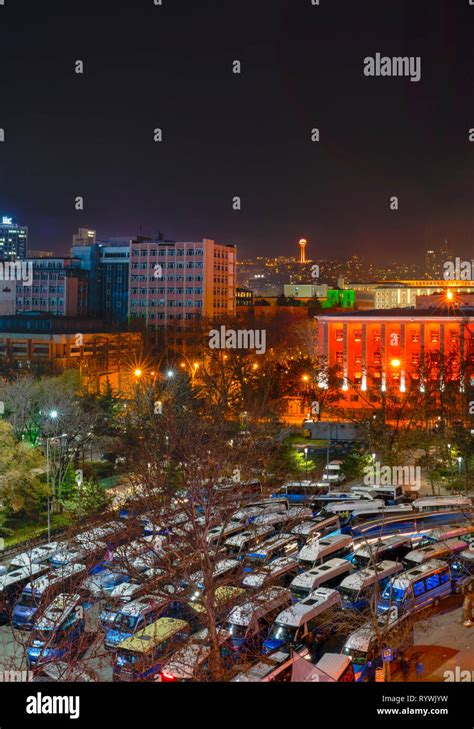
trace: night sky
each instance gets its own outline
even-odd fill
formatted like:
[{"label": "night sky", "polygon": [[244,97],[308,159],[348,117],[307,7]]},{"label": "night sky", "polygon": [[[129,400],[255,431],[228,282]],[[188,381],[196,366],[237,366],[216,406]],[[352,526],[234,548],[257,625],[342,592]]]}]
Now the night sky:
[{"label": "night sky", "polygon": [[[307,0],[164,0],[160,8],[151,0],[6,0],[0,11],[0,127],[5,129],[6,141],[0,145],[0,210],[30,227],[30,247],[66,252],[78,226],[95,227],[100,237],[162,231],[167,239],[193,240],[205,237],[239,245],[239,256],[292,254],[300,237],[309,239],[308,254],[314,258],[364,254],[380,263],[396,258],[415,261],[447,239],[455,256],[473,255],[474,143],[468,141],[468,128],[474,128],[474,7],[464,0],[320,0],[319,8]],[[390,56],[422,56],[422,81],[415,83],[408,78],[366,78],[363,73],[364,58],[377,52]],[[74,211],[74,197],[84,196],[85,211]],[[389,197],[398,195],[401,209],[390,212]],[[164,142],[153,142],[154,127],[163,128]],[[311,128],[320,128],[321,142],[311,143]],[[234,58],[242,62],[241,76],[231,73]],[[232,211],[232,197],[242,198],[242,211]],[[82,76],[73,71],[78,58],[86,65]]]}]

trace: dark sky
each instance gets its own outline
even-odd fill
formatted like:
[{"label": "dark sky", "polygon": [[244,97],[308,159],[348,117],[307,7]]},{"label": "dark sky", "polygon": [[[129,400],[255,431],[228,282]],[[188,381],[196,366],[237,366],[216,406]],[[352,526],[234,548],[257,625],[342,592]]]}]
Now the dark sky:
[{"label": "dark sky", "polygon": [[[80,225],[95,227],[102,236],[160,229],[168,239],[188,240],[206,237],[240,245],[240,255],[291,254],[301,236],[309,238],[308,255],[337,257],[364,253],[381,264],[395,257],[408,260],[421,258],[425,249],[438,246],[447,238],[455,255],[470,256],[473,250],[474,143],[468,142],[468,129],[474,126],[474,8],[465,0],[320,0],[319,8],[307,0],[167,0],[158,8],[152,0],[6,0],[0,11],[0,127],[5,128],[6,140],[0,147],[0,211],[30,226],[30,247],[67,250],[73,233]],[[390,56],[422,56],[422,80],[417,84],[405,78],[365,78],[362,60],[377,52]],[[389,211],[389,196],[399,196],[400,211]],[[310,143],[311,127],[320,128],[321,143]],[[242,212],[232,211],[232,196],[242,196]],[[74,197],[84,196],[85,211],[74,211]],[[165,141],[154,143],[153,128],[162,127]],[[243,63],[240,77],[231,73],[234,58]],[[75,60],[84,60],[84,75],[74,74]]]}]

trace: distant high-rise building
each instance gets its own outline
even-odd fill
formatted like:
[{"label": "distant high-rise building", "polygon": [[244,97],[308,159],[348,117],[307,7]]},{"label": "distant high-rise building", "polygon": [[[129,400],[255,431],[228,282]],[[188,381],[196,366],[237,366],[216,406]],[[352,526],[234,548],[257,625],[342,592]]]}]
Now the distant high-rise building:
[{"label": "distant high-rise building", "polygon": [[73,235],[73,241],[72,243],[73,247],[78,246],[85,246],[93,244],[96,242],[96,231],[91,229],[85,228],[79,228],[78,233]]},{"label": "distant high-rise building", "polygon": [[25,259],[27,254],[27,248],[28,228],[14,223],[12,218],[8,216],[2,216],[0,224],[0,259],[9,259],[14,258]]},{"label": "distant high-rise building", "polygon": [[303,263],[302,264],[306,262],[306,255],[305,251],[307,243],[307,239],[300,239],[299,243],[300,251],[300,263]]},{"label": "distant high-rise building", "polygon": [[431,278],[435,278],[437,274],[437,258],[436,254],[434,250],[427,250],[425,254],[425,269],[424,274]]},{"label": "distant high-rise building", "polygon": [[158,330],[167,327],[186,330],[186,322],[196,319],[234,316],[236,312],[236,249],[235,245],[219,244],[207,238],[197,242],[175,242],[140,238],[131,244],[129,311],[130,319],[142,319],[150,329]]}]

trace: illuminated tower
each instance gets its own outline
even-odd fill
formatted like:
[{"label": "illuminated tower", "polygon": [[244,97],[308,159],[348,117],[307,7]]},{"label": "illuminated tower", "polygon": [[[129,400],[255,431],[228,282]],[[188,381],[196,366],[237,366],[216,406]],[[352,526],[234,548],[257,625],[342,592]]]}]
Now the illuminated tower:
[{"label": "illuminated tower", "polygon": [[305,263],[306,261],[305,249],[307,244],[307,240],[303,238],[299,240],[300,254],[300,263]]}]

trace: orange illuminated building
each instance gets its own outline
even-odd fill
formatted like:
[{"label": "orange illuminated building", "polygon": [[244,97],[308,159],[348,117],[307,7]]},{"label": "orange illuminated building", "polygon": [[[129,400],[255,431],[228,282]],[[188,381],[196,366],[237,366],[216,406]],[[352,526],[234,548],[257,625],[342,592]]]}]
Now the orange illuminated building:
[{"label": "orange illuminated building", "polygon": [[[438,376],[443,364],[449,360],[449,379],[458,381],[461,392],[474,385],[474,308],[466,308],[414,310],[403,309],[336,312],[318,317],[318,345],[320,353],[327,359],[329,367],[336,367],[348,407],[362,406],[364,400],[376,399],[375,390],[405,392],[416,382],[423,393],[425,378]],[[360,397],[361,392],[367,392],[366,396]],[[439,367],[433,367],[433,363],[438,363]]]}]

